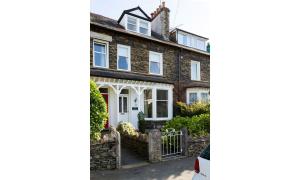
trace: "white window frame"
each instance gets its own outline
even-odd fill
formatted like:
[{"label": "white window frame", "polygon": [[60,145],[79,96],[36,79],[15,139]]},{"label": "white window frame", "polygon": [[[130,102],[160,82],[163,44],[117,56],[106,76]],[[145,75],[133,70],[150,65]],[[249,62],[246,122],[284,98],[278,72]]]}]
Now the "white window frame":
[{"label": "white window frame", "polygon": [[[152,90],[152,118],[145,118],[145,120],[158,120],[156,121],[165,120],[169,120],[173,118],[173,92],[172,88],[159,87],[156,87],[152,88],[147,88]],[[157,115],[157,90],[167,90],[168,92],[168,117],[162,117],[158,118]],[[143,106],[142,108],[144,108],[144,103]],[[144,97],[144,94],[143,95]]]},{"label": "white window frame", "polygon": [[[149,35],[149,22],[144,20],[138,19],[139,21],[139,25],[138,30],[139,28],[139,33],[146,35]],[[147,33],[145,34],[141,32],[140,33],[141,23],[142,22],[147,24]]]},{"label": "white window frame", "polygon": [[[117,44],[117,70],[124,71],[131,71],[131,47],[129,46],[124,45],[120,44]],[[119,69],[119,64],[118,66],[119,62],[118,64],[119,60],[119,48],[126,48],[128,49],[127,53],[128,51],[127,57],[128,55],[128,70],[123,69]]]},{"label": "white window frame", "polygon": [[[126,23],[126,29],[133,32],[139,32],[138,28],[139,30],[139,23],[138,18],[137,18],[133,16],[128,16],[127,14]],[[128,19],[130,19],[128,18],[135,19],[136,23],[136,30],[135,31],[130,29],[128,29],[128,24],[130,24],[132,23],[129,23]]]},{"label": "white window frame", "polygon": [[[129,31],[139,33],[143,35],[146,35],[151,36],[151,23],[149,21],[143,20],[139,18],[129,15],[126,15],[126,24],[125,29]],[[136,20],[136,30],[134,31],[135,30],[128,29],[128,18],[131,18]],[[140,30],[140,23],[141,25],[140,21],[141,22],[147,23],[147,30],[148,28],[147,34],[141,33]]]},{"label": "white window frame", "polygon": [[209,103],[210,99],[209,89],[197,88],[188,88],[186,91],[186,102],[187,104],[191,104],[190,99],[190,93],[196,93],[197,95],[197,101],[198,101],[202,100],[201,93],[207,93],[208,95],[208,101]]},{"label": "white window frame", "polygon": [[[158,75],[163,76],[163,54],[161,53],[150,51],[149,52],[149,74],[154,75]],[[150,59],[151,55],[151,54],[158,55],[159,55],[160,59],[160,62],[157,63],[160,63],[160,72],[159,74],[155,73],[151,73],[151,67],[150,69],[151,62],[150,64],[151,60],[151,57]],[[151,61],[154,62],[158,62],[156,61]]]},{"label": "white window frame", "polygon": [[[109,68],[109,43],[106,41],[99,40],[97,39],[93,39],[93,53],[92,51],[93,55],[93,67],[100,68],[107,68],[105,69]],[[95,54],[94,56],[95,48],[95,44],[100,44],[105,46],[106,56],[106,65],[105,67],[101,66],[97,66],[95,63]]]},{"label": "white window frame", "polygon": [[[195,61],[191,60],[191,64],[190,68],[191,74],[190,72],[191,76],[191,80],[194,81],[201,81],[201,63],[199,61]],[[193,79],[192,68],[193,65],[196,65],[197,69],[197,79]]]},{"label": "white window frame", "polygon": [[[169,90],[167,89],[162,89],[158,88],[157,87],[156,91],[155,95],[156,94],[155,100],[156,112],[155,110],[156,114],[156,118],[168,118],[169,116]],[[168,116],[166,117],[157,117],[157,103],[158,101],[163,102],[167,102],[167,108]],[[157,91],[160,90],[167,91],[167,100],[158,100],[157,97]]]}]

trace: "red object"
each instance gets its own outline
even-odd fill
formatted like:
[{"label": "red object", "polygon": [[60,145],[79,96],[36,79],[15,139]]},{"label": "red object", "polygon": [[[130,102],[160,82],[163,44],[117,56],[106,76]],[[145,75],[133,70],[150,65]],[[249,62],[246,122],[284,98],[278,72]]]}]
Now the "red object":
[{"label": "red object", "polygon": [[[106,103],[106,108],[108,113],[108,94],[101,94],[103,97]],[[106,122],[105,127],[106,128],[110,127],[109,126],[109,118]]]},{"label": "red object", "polygon": [[200,170],[199,163],[198,157],[195,161],[194,166],[194,171],[197,173],[199,173]]}]

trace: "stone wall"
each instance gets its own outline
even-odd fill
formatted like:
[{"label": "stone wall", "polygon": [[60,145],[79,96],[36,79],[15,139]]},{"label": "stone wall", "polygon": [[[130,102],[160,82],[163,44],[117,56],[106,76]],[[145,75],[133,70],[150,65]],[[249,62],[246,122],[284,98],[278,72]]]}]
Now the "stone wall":
[{"label": "stone wall", "polygon": [[[112,41],[109,44],[109,69],[92,67],[93,55],[93,39],[90,37],[90,76],[96,76],[107,77],[119,79],[125,79],[134,80],[155,82],[173,84],[174,86],[173,93],[174,101],[173,99],[174,105],[178,101],[186,102],[186,88],[195,87],[209,87],[210,75],[210,56],[203,54],[172,46],[142,38],[118,32],[111,31],[92,25],[91,26],[91,32],[96,32],[107,35],[112,37]],[[117,44],[120,44],[130,46],[131,50],[131,72],[126,72],[117,70]],[[163,75],[161,76],[149,74],[149,51],[159,52],[163,54]],[[191,60],[198,61],[200,62],[201,74],[201,81],[191,81],[191,69],[190,64]]]},{"label": "stone wall", "polygon": [[210,142],[210,141],[209,137],[203,137],[199,138],[189,138],[188,142],[188,146],[187,151],[188,151],[187,155],[190,156],[192,156],[197,157],[200,153]]},{"label": "stone wall", "polygon": [[120,140],[120,136],[118,132],[114,129],[110,127],[107,131],[103,131],[101,132],[102,136],[100,141],[90,143],[90,169],[93,170],[104,170],[115,169],[120,168]]}]

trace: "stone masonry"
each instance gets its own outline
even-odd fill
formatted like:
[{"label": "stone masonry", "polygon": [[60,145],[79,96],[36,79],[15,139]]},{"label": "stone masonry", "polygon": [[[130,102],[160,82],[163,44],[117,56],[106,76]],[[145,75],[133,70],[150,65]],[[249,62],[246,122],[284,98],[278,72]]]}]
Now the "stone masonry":
[{"label": "stone masonry", "polygon": [[102,132],[102,137],[100,141],[95,142],[91,142],[90,147],[90,169],[93,170],[104,170],[115,169],[120,168],[120,160],[121,156],[120,151],[120,135],[115,129],[111,128],[109,128],[109,130],[105,132]]},{"label": "stone masonry", "polygon": [[150,130],[149,135],[149,161],[152,162],[156,162],[161,161],[161,132],[157,129],[152,129],[154,130]]}]

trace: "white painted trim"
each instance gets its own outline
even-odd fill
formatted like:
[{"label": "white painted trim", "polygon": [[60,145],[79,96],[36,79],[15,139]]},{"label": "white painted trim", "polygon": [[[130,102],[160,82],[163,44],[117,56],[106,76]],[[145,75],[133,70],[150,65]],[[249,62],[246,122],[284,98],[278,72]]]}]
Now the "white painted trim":
[{"label": "white painted trim", "polygon": [[[125,29],[128,31],[137,33],[148,36],[151,36],[151,22],[146,21],[136,17],[129,15],[126,14],[124,17],[125,17]],[[128,29],[128,17],[129,17],[136,20],[136,29],[135,31],[133,30]],[[141,21],[147,23],[148,25],[148,33],[146,34],[140,32],[140,23]]]},{"label": "white painted trim", "polygon": [[[156,52],[152,51],[149,51],[149,74],[156,75],[164,76],[163,75],[163,54],[161,53]],[[160,73],[159,74],[155,73],[151,73],[150,68],[150,63],[151,59],[150,58],[150,54],[155,54],[160,56],[160,62],[157,63],[160,63]],[[154,61],[152,62],[156,62],[158,61]]]},{"label": "white painted trim", "polygon": [[[117,70],[124,71],[131,71],[131,47],[129,46],[124,45],[120,44],[117,44]],[[128,59],[128,70],[121,69],[120,70],[118,66],[119,58],[119,53],[118,55],[119,51],[119,47],[123,48],[127,48],[128,50],[128,55],[127,53]]]},{"label": "white painted trim", "polygon": [[209,90],[208,88],[190,88],[186,89],[186,103],[189,104],[190,104],[189,98],[189,94],[192,93],[196,93],[197,95],[197,100],[201,100],[201,93],[208,93],[208,99],[210,99]]},{"label": "white painted trim", "polygon": [[[93,39],[93,53],[92,51],[93,55],[93,67],[100,68],[104,68],[108,69],[109,67],[109,43],[106,41],[99,40],[97,39]],[[106,49],[105,47],[106,53],[106,67],[100,66],[96,66],[95,63],[94,48],[95,50],[94,46],[95,42],[96,44],[100,44],[105,45]]]},{"label": "white painted trim", "polygon": [[[199,61],[195,61],[191,60],[190,72],[191,76],[191,80],[196,81],[201,81],[201,65]],[[197,70],[197,79],[193,79],[192,76],[193,78],[192,69],[193,64],[196,64]]]}]

